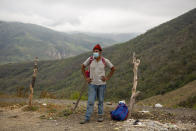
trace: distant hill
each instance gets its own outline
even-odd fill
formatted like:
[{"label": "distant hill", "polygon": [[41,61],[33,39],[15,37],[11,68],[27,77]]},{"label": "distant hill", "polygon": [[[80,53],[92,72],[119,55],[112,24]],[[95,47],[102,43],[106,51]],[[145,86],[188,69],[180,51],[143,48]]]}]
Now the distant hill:
[{"label": "distant hill", "polygon": [[84,33],[90,36],[94,36],[102,38],[108,39],[108,38],[116,41],[120,43],[123,42],[125,42],[134,38],[140,34],[138,33]]},{"label": "distant hill", "polygon": [[[112,79],[108,82],[107,87],[106,98],[116,100],[129,99],[131,92],[133,76],[131,59],[133,51],[136,52],[137,57],[141,58],[141,64],[139,67],[138,78],[138,90],[142,91],[138,98],[139,100],[151,97],[157,95],[162,95],[168,92],[175,90],[196,79],[196,8],[187,13],[152,29],[130,41],[105,48],[104,49],[103,53],[106,58],[110,59],[117,69]],[[77,56],[62,60],[48,61],[41,61],[38,63],[39,69],[35,90],[37,95],[43,90],[55,93],[59,97],[65,97],[70,98],[71,95],[78,92],[82,85],[83,81],[80,69],[81,63],[91,55],[91,51]],[[0,66],[0,90],[6,92],[15,92],[17,86],[23,86],[28,88],[32,73],[33,63],[28,63],[8,64]]]},{"label": "distant hill", "polygon": [[40,56],[38,57],[42,60],[48,60],[66,58],[68,57],[77,55],[87,51],[91,50],[93,46],[97,43],[99,43],[105,47],[117,43],[117,41],[109,38],[98,37],[94,36],[89,36],[85,34],[77,34],[79,35],[72,34],[68,34],[60,32],[54,31],[50,29],[40,26],[32,24],[27,24],[15,22],[6,22],[0,21],[0,64],[15,62],[30,61],[36,56]]}]

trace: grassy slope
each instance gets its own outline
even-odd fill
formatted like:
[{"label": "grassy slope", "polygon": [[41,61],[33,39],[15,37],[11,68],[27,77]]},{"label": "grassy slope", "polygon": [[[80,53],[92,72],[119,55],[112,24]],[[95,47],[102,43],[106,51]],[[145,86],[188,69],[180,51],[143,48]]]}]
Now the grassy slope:
[{"label": "grassy slope", "polygon": [[[131,56],[132,52],[135,51],[138,56],[141,60],[141,64],[139,68],[139,78],[138,89],[142,92],[138,99],[142,99],[174,90],[196,79],[196,29],[196,9],[195,9],[175,19],[150,30],[144,34],[128,42],[112,46],[112,47],[105,48],[103,53],[106,58],[110,59],[115,66],[117,70],[112,79],[108,82],[107,89],[106,98],[113,99],[128,99],[131,93],[133,73],[132,74]],[[55,92],[58,97],[68,97],[76,91],[79,91],[83,82],[80,70],[80,64],[91,54],[90,52],[78,56],[62,60],[50,61],[43,61],[39,62],[39,70],[36,88],[36,91],[47,90],[50,92]],[[0,66],[0,89],[6,92],[14,92],[17,86],[23,86],[28,87],[31,77],[33,63],[21,63],[19,64],[9,64]]]},{"label": "grassy slope", "polygon": [[180,88],[173,91],[167,93],[163,95],[159,95],[148,98],[139,102],[138,104],[151,105],[153,106],[154,105],[157,103],[161,103],[163,105],[167,107],[173,107],[180,104],[181,103],[185,101],[188,101],[189,98],[192,97],[196,96],[196,80],[193,81]]},{"label": "grassy slope", "polygon": [[57,59],[59,54],[65,58],[79,54],[90,50],[93,46],[93,44],[100,42],[105,46],[111,45],[111,44],[115,43],[115,41],[111,39],[95,37],[92,37],[84,34],[76,35],[68,34],[60,32],[54,31],[50,29],[40,26],[31,24],[27,24],[14,22],[4,22],[0,21],[0,64],[3,64],[11,62],[17,62],[28,61],[32,60],[35,56],[40,56],[38,57],[42,60]]}]

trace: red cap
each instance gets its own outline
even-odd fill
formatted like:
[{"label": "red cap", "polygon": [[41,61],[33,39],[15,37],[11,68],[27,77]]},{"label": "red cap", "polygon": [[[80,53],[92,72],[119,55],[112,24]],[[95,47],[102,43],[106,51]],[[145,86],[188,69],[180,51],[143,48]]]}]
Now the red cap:
[{"label": "red cap", "polygon": [[98,44],[96,44],[93,49],[93,50],[97,49],[101,51],[102,51],[102,49],[100,45]]}]

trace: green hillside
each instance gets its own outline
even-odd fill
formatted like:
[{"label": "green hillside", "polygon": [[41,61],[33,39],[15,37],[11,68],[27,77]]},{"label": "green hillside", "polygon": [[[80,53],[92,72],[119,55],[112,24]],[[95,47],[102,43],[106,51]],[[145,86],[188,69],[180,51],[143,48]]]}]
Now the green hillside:
[{"label": "green hillside", "polygon": [[100,43],[104,46],[108,46],[112,44],[116,43],[116,41],[111,39],[98,37],[94,36],[90,36],[83,34],[73,35],[75,34],[68,34],[60,32],[54,31],[50,29],[40,26],[31,24],[27,24],[15,22],[6,22],[0,21],[0,64],[8,63],[13,62],[17,62],[30,61],[36,56],[40,56],[38,57],[42,60],[48,60],[66,58],[72,56],[74,56],[87,51],[91,50],[91,49],[96,43]]},{"label": "green hillside", "polygon": [[[104,56],[112,61],[117,70],[112,79],[108,81],[106,97],[108,99],[128,99],[131,94],[132,82],[133,77],[131,60],[133,51],[135,51],[137,55],[141,60],[141,65],[139,66],[138,83],[138,89],[142,92],[138,97],[138,99],[142,99],[161,94],[174,90],[196,79],[196,9],[194,9],[189,12],[170,21],[150,30],[130,41],[110,47],[104,49]],[[80,64],[92,54],[89,52],[78,56],[62,60],[48,61],[41,61],[38,63],[39,67],[38,80],[35,89],[38,95],[41,90],[47,90],[54,93],[59,97],[66,97],[68,98],[82,87],[83,80],[80,69]],[[28,87],[31,78],[33,63],[21,63],[19,64],[9,64],[0,66],[0,90],[6,92],[14,92],[17,86],[21,86]]]}]

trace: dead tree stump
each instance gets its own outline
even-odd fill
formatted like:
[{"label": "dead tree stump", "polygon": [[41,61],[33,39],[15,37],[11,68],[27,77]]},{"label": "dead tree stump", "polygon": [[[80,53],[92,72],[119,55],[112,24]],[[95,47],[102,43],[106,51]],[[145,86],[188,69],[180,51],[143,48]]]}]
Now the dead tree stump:
[{"label": "dead tree stump", "polygon": [[129,104],[129,112],[131,117],[131,112],[133,111],[134,103],[135,105],[135,100],[138,95],[140,92],[138,91],[136,92],[137,83],[138,83],[137,75],[138,67],[140,63],[140,59],[137,59],[135,55],[135,53],[133,53],[133,61],[132,62],[134,66],[133,67],[134,78],[133,79],[133,84],[132,93]]},{"label": "dead tree stump", "polygon": [[32,106],[32,102],[34,90],[34,87],[37,74],[38,68],[37,64],[38,60],[38,57],[36,57],[34,61],[34,67],[33,71],[32,80],[30,84],[30,89],[29,102],[29,106]]}]

